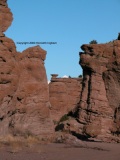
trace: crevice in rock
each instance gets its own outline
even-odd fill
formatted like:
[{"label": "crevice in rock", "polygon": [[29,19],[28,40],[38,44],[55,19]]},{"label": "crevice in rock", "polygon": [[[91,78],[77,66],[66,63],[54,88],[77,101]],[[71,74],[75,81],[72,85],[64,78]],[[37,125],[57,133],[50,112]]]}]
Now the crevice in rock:
[{"label": "crevice in rock", "polygon": [[3,42],[3,40],[0,40],[0,44],[4,43]]},{"label": "crevice in rock", "polygon": [[87,105],[89,109],[90,99],[90,94],[91,82],[91,76],[89,76],[88,86],[88,90],[87,101]]},{"label": "crevice in rock", "polygon": [[23,98],[17,97],[17,99],[20,103]]},{"label": "crevice in rock", "polygon": [[64,124],[62,123],[60,124],[55,127],[55,131],[63,131],[64,127]]},{"label": "crevice in rock", "polygon": [[10,129],[11,128],[14,128],[14,123],[11,121],[9,124]]},{"label": "crevice in rock", "polygon": [[86,109],[87,112],[95,114],[100,115],[99,113],[94,111],[90,109]]},{"label": "crevice in rock", "polygon": [[1,118],[0,116],[0,121],[3,121],[4,117],[3,115]]},{"label": "crevice in rock", "polygon": [[4,80],[0,82],[0,84],[7,84],[12,82],[8,80]]},{"label": "crevice in rock", "polygon": [[91,140],[87,139],[91,137],[83,134],[76,133],[75,131],[71,131],[71,134],[79,139],[83,141],[89,141]]},{"label": "crevice in rock", "polygon": [[120,136],[120,131],[114,131],[116,132],[111,132],[112,134],[116,136]]},{"label": "crevice in rock", "polygon": [[67,115],[76,119],[76,121],[78,117],[79,119],[78,114],[78,112],[79,102],[74,109],[75,110],[69,111]]},{"label": "crevice in rock", "polygon": [[6,62],[5,58],[1,57],[0,58],[0,62]]},{"label": "crevice in rock", "polygon": [[17,110],[13,110],[15,111],[8,111],[7,115],[10,117],[17,113]]}]

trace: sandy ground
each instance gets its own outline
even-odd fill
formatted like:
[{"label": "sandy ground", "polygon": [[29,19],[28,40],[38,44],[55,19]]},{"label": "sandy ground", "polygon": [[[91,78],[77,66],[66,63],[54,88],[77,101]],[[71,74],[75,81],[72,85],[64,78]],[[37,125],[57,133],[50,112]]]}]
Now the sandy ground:
[{"label": "sandy ground", "polygon": [[0,147],[0,160],[120,160],[120,144],[99,143],[97,143],[99,142],[85,142],[87,145],[87,147],[76,146],[61,144],[39,144],[32,146],[22,148],[22,149],[18,146],[16,146],[12,148],[9,146]]}]

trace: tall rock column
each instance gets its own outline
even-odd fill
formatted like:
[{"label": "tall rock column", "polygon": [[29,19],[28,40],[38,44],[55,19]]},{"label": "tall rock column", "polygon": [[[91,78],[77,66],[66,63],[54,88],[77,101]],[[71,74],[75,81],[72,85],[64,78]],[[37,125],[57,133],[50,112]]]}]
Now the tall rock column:
[{"label": "tall rock column", "polygon": [[[95,137],[101,139],[101,140],[112,141],[112,139],[118,141],[119,137],[115,138],[115,134],[119,133],[118,128],[118,124],[119,126],[118,120],[120,123],[120,119],[115,117],[115,111],[117,115],[116,117],[119,117],[119,104],[120,106],[119,94],[120,90],[117,94],[118,89],[119,91],[120,89],[120,80],[119,82],[120,75],[120,71],[118,66],[120,66],[120,62],[117,58],[120,54],[119,45],[120,47],[120,42],[118,41],[113,41],[113,42],[105,44],[96,44],[84,45],[81,47],[84,52],[85,53],[80,53],[80,63],[83,69],[83,86],[80,103],[79,112],[79,120],[83,127],[81,131],[89,137]],[[114,86],[117,85],[117,87],[112,87],[112,85],[111,81],[113,81]],[[116,93],[116,97],[113,96],[113,93]],[[117,102],[113,103],[116,99],[117,96]],[[116,60],[118,61],[117,66],[116,64]],[[115,52],[115,48],[116,46],[117,50]],[[108,74],[111,72],[111,76]],[[112,78],[108,78],[109,75]],[[117,123],[116,120],[114,119],[117,119]]]},{"label": "tall rock column", "polygon": [[27,49],[20,54],[18,55],[17,59],[18,63],[15,68],[18,68],[18,76],[19,78],[17,84],[17,88],[14,94],[10,107],[13,111],[14,112],[12,116],[11,115],[11,120],[9,125],[10,127],[9,128],[12,133],[17,135],[22,134],[22,135],[29,134],[44,137],[44,136],[48,137],[53,134],[54,129],[53,127],[53,123],[50,116],[50,111],[49,92],[49,88],[48,86],[46,73],[44,65],[44,61],[46,57],[46,51],[45,51],[38,46],[34,47],[32,47]]},{"label": "tall rock column", "polygon": [[13,41],[5,36],[4,33],[10,25],[12,21],[12,14],[8,8],[6,0],[0,0],[0,136],[11,134],[16,136],[21,135],[25,136],[29,135],[38,136],[42,138],[47,136],[48,138],[52,136],[54,132],[54,128],[53,123],[51,119],[50,112],[49,91],[49,87],[47,81],[46,71],[44,65],[44,61],[46,57],[46,51],[38,46],[32,47],[27,49],[21,53],[16,52],[16,47]]}]

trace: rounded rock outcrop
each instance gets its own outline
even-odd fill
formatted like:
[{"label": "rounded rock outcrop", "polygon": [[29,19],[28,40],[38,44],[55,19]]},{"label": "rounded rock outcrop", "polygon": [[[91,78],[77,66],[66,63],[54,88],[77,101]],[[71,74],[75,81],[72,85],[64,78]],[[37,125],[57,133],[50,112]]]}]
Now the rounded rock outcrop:
[{"label": "rounded rock outcrop", "polygon": [[4,36],[3,32],[5,32],[11,24],[13,19],[13,16],[9,8],[8,9],[7,1],[5,0],[1,0],[0,3],[0,36]]}]

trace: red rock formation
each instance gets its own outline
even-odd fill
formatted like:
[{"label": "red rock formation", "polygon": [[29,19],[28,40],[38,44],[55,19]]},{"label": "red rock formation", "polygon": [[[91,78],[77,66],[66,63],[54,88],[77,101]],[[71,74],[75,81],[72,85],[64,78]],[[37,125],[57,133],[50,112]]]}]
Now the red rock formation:
[{"label": "red rock formation", "polygon": [[[56,131],[62,130],[71,133],[79,138],[88,137],[96,138],[105,141],[111,142],[113,141],[120,142],[120,41],[118,40],[105,44],[97,44],[83,45],[82,48],[84,52],[80,56],[81,58],[80,63],[83,69],[83,82],[78,78],[74,79],[74,78],[58,78],[54,74],[48,88],[46,73],[44,65],[44,61],[46,56],[46,52],[38,46],[27,49],[21,54],[17,52],[13,41],[5,36],[3,32],[9,27],[12,21],[12,14],[9,9],[5,0],[0,0],[0,135],[5,135],[9,134],[26,136],[31,135],[42,137],[51,137],[54,132],[53,120],[58,122],[62,116],[72,111],[72,117],[69,113],[69,119],[65,122],[60,123],[56,127]],[[74,111],[76,112],[77,107],[79,116],[75,117]],[[82,87],[82,93],[80,92]]]},{"label": "red rock formation", "polygon": [[7,5],[6,0],[0,0],[0,36],[1,36],[5,35],[2,33],[5,32],[11,24],[13,18],[12,17],[12,12],[11,14],[10,10]]},{"label": "red rock formation", "polygon": [[[2,22],[0,25],[1,30],[0,39],[0,135],[10,134],[19,135],[29,135],[42,136],[47,136],[47,137],[52,135],[54,130],[52,121],[50,117],[50,111],[49,106],[50,108],[49,97],[49,86],[48,88],[46,73],[44,65],[44,61],[46,56],[46,52],[38,46],[27,49],[21,53],[17,53],[16,48],[14,42],[10,39],[4,36],[3,31],[5,31],[12,22],[11,14],[12,15],[10,11],[7,7],[6,1],[0,1],[0,14],[4,9],[9,13],[5,14],[1,14]],[[8,17],[3,19],[6,15]]]},{"label": "red rock formation", "polygon": [[83,69],[83,86],[80,104],[79,113],[79,120],[83,127],[82,126],[81,132],[85,134],[89,137],[95,137],[104,141],[120,141],[120,136],[119,138],[120,130],[120,41],[118,40],[117,40],[110,43],[104,44],[98,44],[84,45],[80,48],[85,52],[80,54],[80,63]]},{"label": "red rock formation", "polygon": [[55,121],[59,121],[61,117],[68,113],[72,110],[76,109],[78,105],[80,98],[81,91],[82,87],[82,83],[81,85],[82,79],[80,78],[57,78],[57,75],[52,75],[51,83],[49,85],[50,100],[51,106],[51,115],[53,120]]}]

